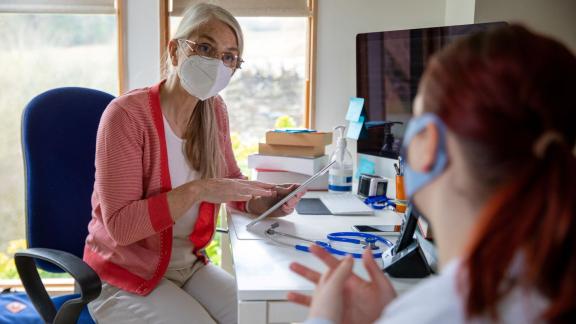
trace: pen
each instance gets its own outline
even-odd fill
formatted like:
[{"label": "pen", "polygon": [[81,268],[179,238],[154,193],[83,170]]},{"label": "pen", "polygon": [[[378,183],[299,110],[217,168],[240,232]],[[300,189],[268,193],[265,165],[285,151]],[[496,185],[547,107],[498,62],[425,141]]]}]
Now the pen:
[{"label": "pen", "polygon": [[400,169],[397,163],[394,163],[394,167],[396,171],[396,175],[397,175],[399,176],[401,171],[400,170]]}]

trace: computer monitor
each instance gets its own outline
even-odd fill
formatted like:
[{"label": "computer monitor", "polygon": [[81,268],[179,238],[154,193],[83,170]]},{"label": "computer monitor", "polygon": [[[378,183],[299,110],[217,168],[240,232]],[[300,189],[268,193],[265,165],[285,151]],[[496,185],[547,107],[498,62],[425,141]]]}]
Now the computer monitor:
[{"label": "computer monitor", "polygon": [[393,142],[389,136],[387,142],[384,127],[365,129],[358,141],[358,152],[371,155],[380,156],[397,159],[406,124],[412,114],[412,104],[418,88],[419,83],[427,62],[431,55],[449,43],[460,37],[492,28],[506,25],[506,22],[488,23],[428,28],[366,33],[358,34],[356,38],[356,53],[357,97],[365,98],[364,109],[364,114],[367,127],[382,122],[402,122],[390,127],[394,138]]}]

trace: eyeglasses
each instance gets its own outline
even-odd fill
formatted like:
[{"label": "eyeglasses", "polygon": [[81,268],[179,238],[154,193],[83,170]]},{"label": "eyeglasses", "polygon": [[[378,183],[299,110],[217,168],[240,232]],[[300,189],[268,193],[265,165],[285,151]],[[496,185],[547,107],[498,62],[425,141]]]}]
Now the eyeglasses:
[{"label": "eyeglasses", "polygon": [[193,54],[191,53],[195,53],[200,56],[220,59],[224,65],[233,69],[240,69],[242,64],[244,61],[237,55],[233,53],[227,52],[218,52],[211,44],[205,43],[197,43],[193,41],[185,39],[178,39],[179,44],[184,44],[188,49],[191,52],[186,54],[189,56]]}]

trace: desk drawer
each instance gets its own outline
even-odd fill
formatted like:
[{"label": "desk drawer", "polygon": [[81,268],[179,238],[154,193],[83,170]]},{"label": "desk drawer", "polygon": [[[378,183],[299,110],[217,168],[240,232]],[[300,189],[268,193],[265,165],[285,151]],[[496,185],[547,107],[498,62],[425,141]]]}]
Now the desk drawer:
[{"label": "desk drawer", "polygon": [[308,313],[309,308],[291,302],[285,301],[268,301],[268,323],[287,323],[302,322],[306,320]]}]

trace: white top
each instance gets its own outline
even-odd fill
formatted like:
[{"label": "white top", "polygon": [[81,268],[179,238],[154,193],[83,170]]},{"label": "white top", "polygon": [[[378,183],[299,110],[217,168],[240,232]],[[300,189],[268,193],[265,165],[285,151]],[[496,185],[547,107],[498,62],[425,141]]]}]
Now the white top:
[{"label": "white top", "polygon": [[[454,324],[459,323],[493,323],[487,315],[469,321],[465,320],[464,300],[457,290],[456,283],[459,261],[453,261],[448,264],[440,275],[424,281],[413,289],[401,295],[387,307],[376,323],[432,323]],[[516,288],[501,301],[499,307],[499,323],[531,323],[538,322],[538,318],[548,305],[547,301],[538,295],[526,292]],[[323,324],[332,322],[324,319],[309,319],[306,324]]]},{"label": "white top", "polygon": [[[173,227],[173,241],[170,261],[168,269],[181,269],[190,267],[197,258],[192,252],[193,246],[188,237],[192,231],[198,215],[199,203],[195,203],[185,214],[176,221]],[[175,134],[164,116],[163,116],[170,176],[172,187],[173,189],[187,182],[194,180],[199,179],[199,174],[188,165],[184,150],[185,140],[180,138]]]}]

